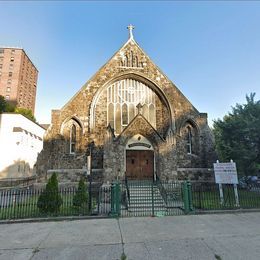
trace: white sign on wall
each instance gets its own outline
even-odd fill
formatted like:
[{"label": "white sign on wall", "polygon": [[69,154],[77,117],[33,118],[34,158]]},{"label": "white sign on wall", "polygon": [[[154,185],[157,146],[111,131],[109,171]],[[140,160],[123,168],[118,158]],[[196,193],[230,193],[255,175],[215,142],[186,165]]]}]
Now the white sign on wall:
[{"label": "white sign on wall", "polygon": [[238,184],[237,172],[236,165],[234,162],[222,163],[217,163],[219,162],[215,163],[214,164],[215,182],[221,184]]}]

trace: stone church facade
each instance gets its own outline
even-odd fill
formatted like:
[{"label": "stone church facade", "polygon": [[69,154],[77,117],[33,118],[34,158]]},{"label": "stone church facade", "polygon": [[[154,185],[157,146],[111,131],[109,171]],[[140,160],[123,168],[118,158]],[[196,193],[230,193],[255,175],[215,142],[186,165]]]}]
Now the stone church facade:
[{"label": "stone church facade", "polygon": [[117,179],[122,179],[126,176],[130,179],[153,179],[156,174],[162,179],[178,179],[189,178],[198,179],[211,177],[210,169],[215,158],[213,138],[207,122],[207,114],[199,112],[157,66],[150,59],[134,40],[132,31],[133,27],[129,26],[129,39],[114,55],[78,92],[61,110],[53,110],[51,124],[46,133],[44,141],[44,147],[38,158],[36,170],[40,180],[45,180],[51,172],[57,172],[60,180],[69,181],[75,181],[83,174],[89,173],[90,169],[93,178],[105,181],[111,181]]}]

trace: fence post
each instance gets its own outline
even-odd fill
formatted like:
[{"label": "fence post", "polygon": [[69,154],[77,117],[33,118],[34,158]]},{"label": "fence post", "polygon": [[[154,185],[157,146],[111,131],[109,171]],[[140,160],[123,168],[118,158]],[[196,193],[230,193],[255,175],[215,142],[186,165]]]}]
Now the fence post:
[{"label": "fence post", "polygon": [[114,207],[115,203],[114,200],[115,202],[114,194],[115,192],[114,187],[114,183],[111,183],[111,215],[112,217],[115,213],[115,208]]},{"label": "fence post", "polygon": [[152,194],[151,193],[152,197],[152,216],[154,217],[155,216],[154,211],[154,183],[153,181],[151,185],[152,185],[151,189],[152,188],[151,190]]},{"label": "fence post", "polygon": [[92,212],[91,213],[92,209],[92,177],[93,176],[89,175],[89,192],[88,205],[88,209],[90,215]]},{"label": "fence post", "polygon": [[189,211],[193,211],[193,207],[192,194],[192,186],[190,182],[188,181],[187,185],[188,195],[189,207]]},{"label": "fence post", "polygon": [[184,210],[185,214],[188,214],[190,210],[189,205],[189,196],[188,187],[188,183],[185,181],[183,184],[183,192],[184,206]]},{"label": "fence post", "polygon": [[113,183],[112,182],[111,189],[111,217],[119,217],[120,215],[120,197],[121,199],[120,192],[120,184],[117,182]]},{"label": "fence post", "polygon": [[119,218],[120,214],[120,205],[121,197],[120,186],[119,182],[116,182],[115,190],[116,196],[115,195],[116,199],[115,201],[116,203],[115,207],[116,209],[116,213]]}]

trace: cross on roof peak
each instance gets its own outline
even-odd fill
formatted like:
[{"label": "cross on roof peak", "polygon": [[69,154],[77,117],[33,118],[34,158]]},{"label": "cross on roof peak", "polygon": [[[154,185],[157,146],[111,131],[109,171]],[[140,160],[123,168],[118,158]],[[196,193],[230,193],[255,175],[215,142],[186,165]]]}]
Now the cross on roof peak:
[{"label": "cross on roof peak", "polygon": [[127,26],[127,28],[129,31],[129,39],[133,39],[133,30],[135,27],[131,24]]}]

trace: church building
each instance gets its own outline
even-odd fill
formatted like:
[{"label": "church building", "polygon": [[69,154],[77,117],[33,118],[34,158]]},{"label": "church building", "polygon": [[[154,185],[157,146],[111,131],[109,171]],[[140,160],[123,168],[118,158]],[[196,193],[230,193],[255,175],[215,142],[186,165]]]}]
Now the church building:
[{"label": "church building", "polygon": [[207,114],[199,112],[138,45],[133,36],[133,25],[128,26],[129,34],[129,39],[97,73],[59,110],[52,110],[52,121],[45,135],[43,149],[38,158],[36,170],[40,180],[46,180],[52,172],[57,172],[60,181],[77,181],[82,174],[90,174],[94,180],[110,181],[118,179],[151,180],[157,175],[163,180],[188,179],[205,179],[211,177],[210,169],[215,158],[213,137],[207,122]]}]

